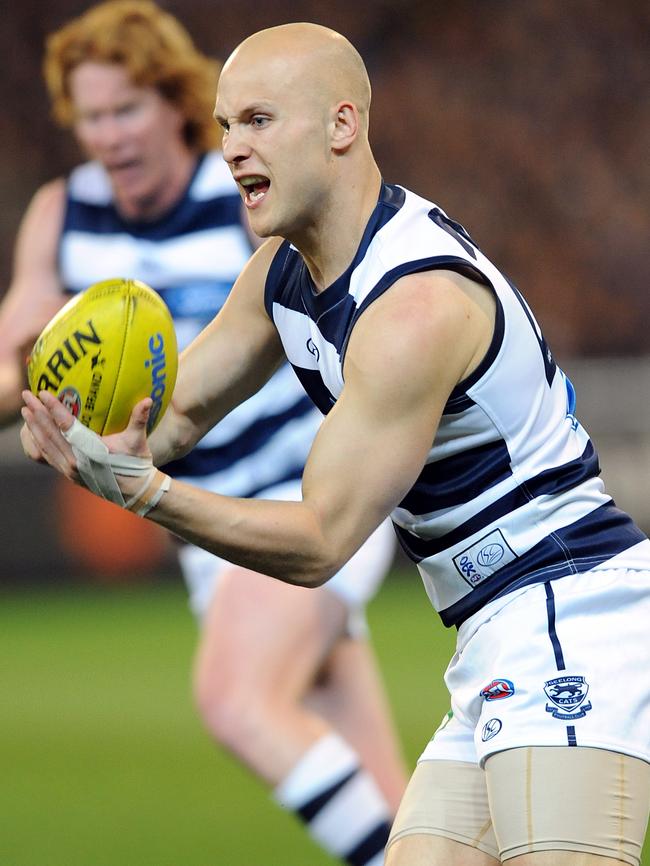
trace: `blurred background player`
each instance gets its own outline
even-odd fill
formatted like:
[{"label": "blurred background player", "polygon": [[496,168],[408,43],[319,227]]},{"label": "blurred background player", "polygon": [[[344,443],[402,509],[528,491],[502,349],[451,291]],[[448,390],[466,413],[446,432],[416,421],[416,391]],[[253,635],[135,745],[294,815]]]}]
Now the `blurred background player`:
[{"label": "blurred background player", "polygon": [[[13,280],[0,311],[0,418],[5,424],[17,417],[24,380],[24,356],[43,326],[72,294],[113,275],[140,278],[161,293],[174,315],[180,347],[186,346],[218,311],[256,243],[242,218],[240,197],[219,150],[220,129],[211,117],[219,65],[198,52],[180,22],[147,0],[115,0],[91,8],[48,38],[44,70],[57,121],[73,130],[89,161],[38,190],[27,210],[17,238]],[[202,623],[195,667],[195,695],[202,721],[213,736],[273,789],[276,800],[302,817],[315,839],[329,852],[357,866],[381,863],[390,825],[405,784],[405,772],[375,660],[369,645],[363,610],[393,561],[393,531],[385,523],[334,579],[317,591],[288,586],[234,566],[190,545],[180,550],[180,563],[189,588],[191,607]],[[212,430],[192,453],[166,470],[231,497],[299,498],[302,468],[320,419],[289,366],[284,364],[261,391]]]}]

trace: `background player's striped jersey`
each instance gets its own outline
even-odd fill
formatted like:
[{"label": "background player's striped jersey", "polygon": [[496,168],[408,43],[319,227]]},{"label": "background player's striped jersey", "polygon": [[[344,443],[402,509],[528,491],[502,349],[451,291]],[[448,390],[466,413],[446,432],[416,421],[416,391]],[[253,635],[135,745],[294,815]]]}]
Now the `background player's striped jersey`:
[{"label": "background player's striped jersey", "polygon": [[[241,221],[241,200],[229,170],[219,152],[211,152],[200,159],[187,191],[178,203],[160,219],[146,223],[123,220],[114,206],[109,176],[99,163],[87,163],[76,168],[68,179],[66,209],[59,251],[60,269],[65,290],[73,294],[100,280],[118,276],[140,279],[160,293],[173,314],[180,349],[185,347],[220,309],[253,249]],[[227,495],[252,496],[269,487],[301,477],[303,466],[320,419],[289,366],[285,364],[255,396],[243,404],[209,432],[189,455],[167,466],[166,471]]]},{"label": "background player's striped jersey", "polygon": [[575,397],[571,383],[556,365],[537,324],[520,293],[479,250],[462,227],[432,203],[400,187],[385,184],[358,251],[348,270],[324,291],[316,292],[301,256],[285,242],[272,263],[266,288],[266,306],[282,338],[288,357],[312,399],[326,413],[343,390],[343,364],[350,333],[362,312],[399,278],[409,273],[434,269],[452,269],[492,288],[497,302],[496,328],[490,349],[477,370],[452,391],[422,472],[392,516],[405,552],[418,563],[430,598],[446,625],[459,624],[494,597],[522,586],[594,568],[645,537],[628,516],[615,507],[599,479],[598,458],[587,434],[574,415]]}]

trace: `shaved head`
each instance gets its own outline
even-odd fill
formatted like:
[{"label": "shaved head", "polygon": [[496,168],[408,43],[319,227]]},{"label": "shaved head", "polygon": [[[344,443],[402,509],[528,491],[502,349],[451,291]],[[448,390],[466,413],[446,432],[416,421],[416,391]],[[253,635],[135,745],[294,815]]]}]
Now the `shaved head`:
[{"label": "shaved head", "polygon": [[270,79],[280,80],[284,86],[300,91],[310,98],[329,104],[350,100],[356,106],[363,126],[367,131],[371,92],[371,86],[363,60],[352,44],[338,32],[320,25],[309,23],[291,23],[259,31],[243,41],[230,56],[222,71],[222,77],[232,73],[239,75],[246,70],[262,72]]},{"label": "shaved head", "polygon": [[313,273],[318,269],[319,239],[339,224],[342,210],[352,225],[349,236],[365,223],[376,204],[381,178],[367,135],[371,92],[367,70],[358,52],[345,37],[329,28],[310,23],[292,23],[259,31],[241,42],[224,65],[218,83],[215,117],[223,129],[223,155],[239,185],[253,232],[262,237],[277,235],[290,239],[307,259]]}]

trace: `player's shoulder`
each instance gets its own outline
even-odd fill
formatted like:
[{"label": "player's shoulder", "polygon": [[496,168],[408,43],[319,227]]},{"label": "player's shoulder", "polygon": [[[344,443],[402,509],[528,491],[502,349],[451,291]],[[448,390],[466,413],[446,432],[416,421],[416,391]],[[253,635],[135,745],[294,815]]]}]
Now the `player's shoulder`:
[{"label": "player's shoulder", "polygon": [[402,186],[383,184],[381,203],[383,214],[369,251],[371,255],[384,263],[387,269],[397,268],[406,259],[423,261],[447,258],[457,261],[475,257],[474,245],[463,226],[451,219],[439,204]]},{"label": "player's shoulder", "polygon": [[61,177],[49,181],[40,186],[34,194],[26,210],[22,223],[20,233],[24,237],[28,237],[35,243],[43,245],[48,237],[54,238],[58,236],[63,218],[65,204],[66,188],[65,179]]},{"label": "player's shoulder", "polygon": [[[33,196],[20,225],[14,251],[14,264],[11,290],[17,296],[24,296],[27,300],[25,307],[25,319],[42,313],[35,299],[47,297],[54,300],[55,308],[60,300],[61,287],[57,269],[58,250],[65,205],[65,179],[58,178],[42,185]],[[44,323],[39,320],[36,326],[36,333]]]},{"label": "player's shoulder", "polygon": [[65,177],[57,177],[46,182],[39,187],[34,194],[29,207],[39,210],[53,210],[61,207],[65,199],[66,189]]},{"label": "player's shoulder", "polygon": [[369,307],[359,319],[351,335],[346,361],[369,367],[384,380],[398,383],[414,377],[425,387],[441,387],[446,394],[460,381],[483,355],[490,341],[493,328],[490,310],[484,309],[474,294],[474,288],[470,280],[453,271],[437,270],[410,274],[399,279]]},{"label": "player's shoulder", "polygon": [[[265,295],[268,275],[278,250],[282,244],[282,239],[274,237],[265,240],[252,254],[242,269],[235,283],[237,294],[251,294],[256,297]],[[233,288],[231,295],[235,293]]]},{"label": "player's shoulder", "polygon": [[406,339],[410,340],[421,334],[425,340],[441,337],[442,333],[461,331],[469,313],[471,281],[456,272],[436,269],[408,274],[396,280],[390,288],[378,297],[359,320],[360,325],[364,324],[369,336],[387,329],[390,333],[406,335]]},{"label": "player's shoulder", "polygon": [[279,251],[285,243],[284,239],[279,237],[266,238],[256,250],[245,267],[245,269],[254,269],[258,275],[263,275],[265,279]]}]

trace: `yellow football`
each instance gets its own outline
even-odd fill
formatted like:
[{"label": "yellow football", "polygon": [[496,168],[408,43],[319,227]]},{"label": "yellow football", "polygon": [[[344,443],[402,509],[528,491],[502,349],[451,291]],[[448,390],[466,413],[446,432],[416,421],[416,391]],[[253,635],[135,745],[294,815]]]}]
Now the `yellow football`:
[{"label": "yellow football", "polygon": [[154,400],[147,429],[152,431],[165,412],[172,394],[177,374],[177,345],[172,317],[162,298],[147,285],[136,280],[117,278],[97,283],[72,298],[50,321],[34,344],[28,363],[28,379],[31,392],[51,391],[87,427],[103,436],[126,428],[133,405],[148,395]]}]

